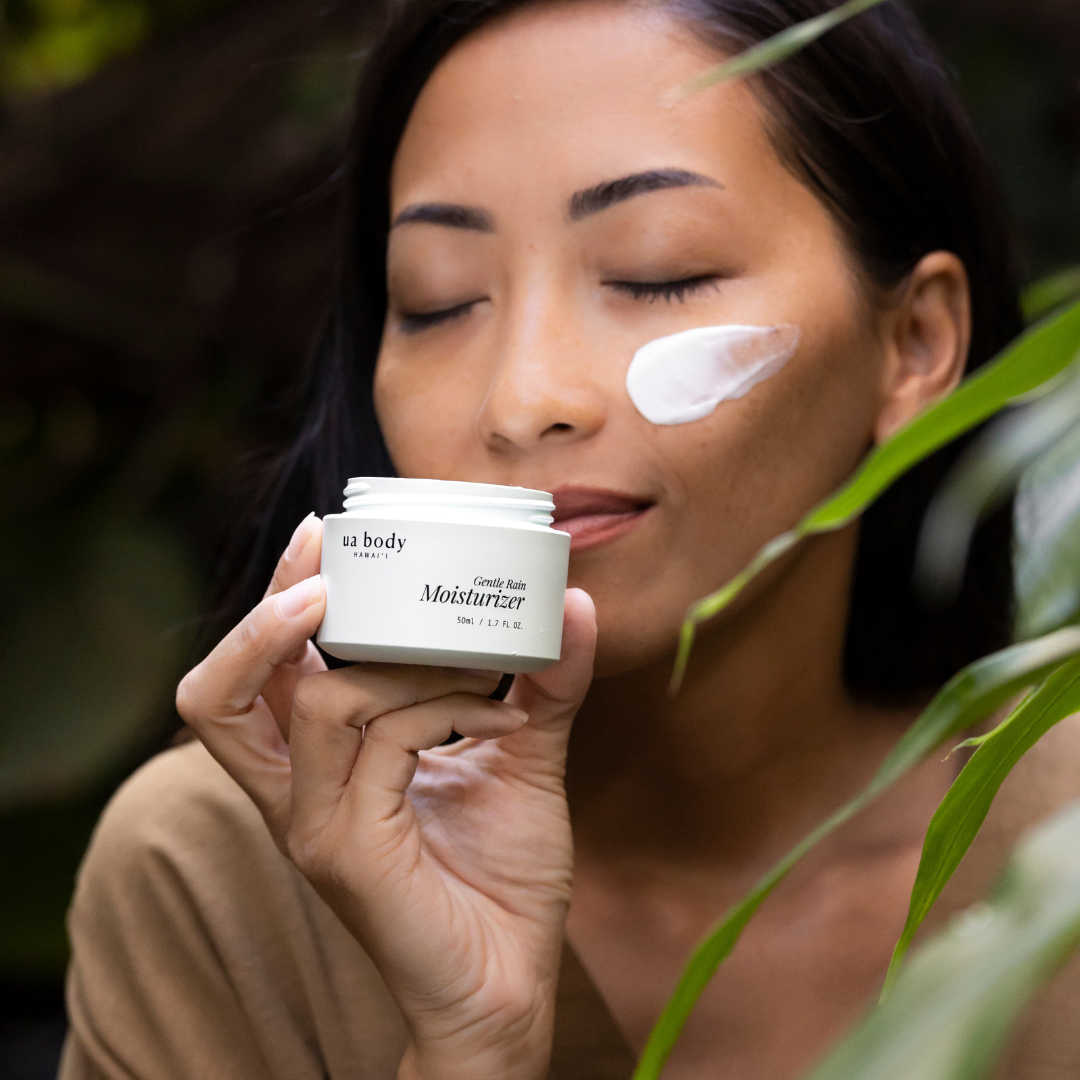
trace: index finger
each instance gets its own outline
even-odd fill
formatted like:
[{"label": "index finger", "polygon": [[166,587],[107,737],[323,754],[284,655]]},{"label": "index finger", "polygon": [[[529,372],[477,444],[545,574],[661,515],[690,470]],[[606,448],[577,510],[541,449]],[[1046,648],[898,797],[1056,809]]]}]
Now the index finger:
[{"label": "index finger", "polygon": [[285,550],[280,557],[264,597],[279,593],[320,572],[323,522],[312,510],[296,527]]},{"label": "index finger", "polygon": [[178,692],[178,705],[185,720],[192,723],[186,712],[190,712],[197,722],[240,715],[249,710],[276,666],[295,656],[317,629],[325,608],[325,594],[321,579],[316,574],[281,593],[266,597],[217,645],[210,655],[185,676]]},{"label": "index finger", "polygon": [[[311,511],[296,527],[286,548],[280,557],[264,597],[269,597],[289,589],[301,581],[318,574],[320,570],[323,528],[322,520]],[[273,714],[283,738],[287,741],[289,737],[289,721],[293,693],[298,680],[308,674],[324,670],[326,665],[312,642],[306,639],[298,647],[297,653],[276,667],[263,688],[262,695]]]},{"label": "index finger", "polygon": [[265,598],[208,656],[182,679],[175,702],[180,715],[193,728],[212,755],[251,796],[269,820],[279,820],[288,795],[289,769],[287,749],[270,709],[259,695],[275,667],[291,656],[314,631],[325,609],[322,582],[316,575],[281,593]]}]

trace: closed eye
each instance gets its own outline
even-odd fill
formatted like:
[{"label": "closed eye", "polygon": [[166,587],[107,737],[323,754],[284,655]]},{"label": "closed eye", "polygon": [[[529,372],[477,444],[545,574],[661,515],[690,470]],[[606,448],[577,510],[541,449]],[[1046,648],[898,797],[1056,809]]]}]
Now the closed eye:
[{"label": "closed eye", "polygon": [[468,312],[474,305],[481,301],[475,300],[462,303],[449,308],[428,312],[402,314],[398,328],[405,333],[417,333],[447,321],[460,317]]},{"label": "closed eye", "polygon": [[606,283],[609,287],[634,299],[646,299],[651,303],[660,298],[669,302],[673,301],[683,302],[688,295],[719,287],[719,279],[712,275],[701,275],[672,281],[655,282],[615,281]]}]

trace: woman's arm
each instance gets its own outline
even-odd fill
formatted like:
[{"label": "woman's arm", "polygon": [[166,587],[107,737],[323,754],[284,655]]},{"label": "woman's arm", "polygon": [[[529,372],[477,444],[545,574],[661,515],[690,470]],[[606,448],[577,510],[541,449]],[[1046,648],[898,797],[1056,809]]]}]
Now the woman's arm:
[{"label": "woman's arm", "polygon": [[[499,674],[371,663],[329,672],[309,640],[322,617],[324,600],[318,570],[322,523],[311,517],[299,527],[262,603],[181,683],[177,707],[214,756],[255,801],[277,843],[371,955],[404,1015],[412,1038],[401,1067],[401,1079],[490,1076],[536,1078],[544,1076],[550,1049],[555,985],[570,884],[571,840],[563,784],[566,745],[572,720],[590,682],[596,628],[590,599],[578,590],[568,591],[562,661],[542,673],[517,678],[505,704],[489,700]],[[467,738],[449,747],[440,746],[453,730]]]}]

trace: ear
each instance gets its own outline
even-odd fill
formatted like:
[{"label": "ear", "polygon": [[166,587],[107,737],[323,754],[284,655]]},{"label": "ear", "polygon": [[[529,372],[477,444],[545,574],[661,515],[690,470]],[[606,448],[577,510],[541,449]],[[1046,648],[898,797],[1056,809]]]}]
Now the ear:
[{"label": "ear", "polygon": [[884,377],[884,402],[875,424],[875,442],[880,444],[911,420],[929,404],[947,395],[958,383],[963,375],[971,339],[970,293],[966,271],[960,259],[950,252],[937,251],[923,257],[903,285],[899,305],[890,308],[885,317],[888,353]]}]

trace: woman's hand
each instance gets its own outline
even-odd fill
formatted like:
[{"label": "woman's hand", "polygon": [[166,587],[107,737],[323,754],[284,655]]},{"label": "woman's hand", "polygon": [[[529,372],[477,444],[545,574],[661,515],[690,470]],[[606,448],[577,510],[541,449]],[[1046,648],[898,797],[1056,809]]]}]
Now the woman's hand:
[{"label": "woman's hand", "polygon": [[[310,516],[298,528],[263,600],[179,686],[177,708],[219,762],[254,799],[277,842],[371,955],[406,1017],[412,1040],[399,1072],[402,1079],[453,1080],[457,1077],[541,1078],[546,1074],[561,943],[570,890],[572,851],[563,777],[569,727],[591,680],[596,625],[591,600],[580,589],[567,591],[562,660],[541,673],[517,677],[505,704],[488,699],[500,675],[446,668],[367,664],[328,672],[310,639],[323,616],[324,596],[318,576],[322,522]],[[467,737],[452,746],[440,747],[453,730]]]}]

